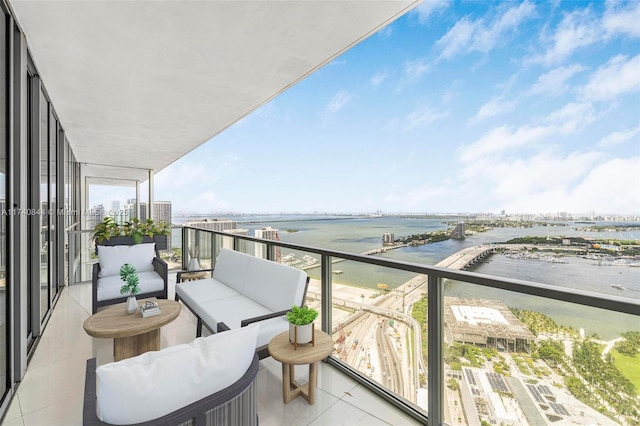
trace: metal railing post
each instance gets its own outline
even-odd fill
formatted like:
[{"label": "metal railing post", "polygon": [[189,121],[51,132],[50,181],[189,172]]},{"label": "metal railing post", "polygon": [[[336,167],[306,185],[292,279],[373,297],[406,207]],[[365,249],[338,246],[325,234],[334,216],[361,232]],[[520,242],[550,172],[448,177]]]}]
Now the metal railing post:
[{"label": "metal railing post", "polygon": [[444,300],[442,282],[442,277],[438,276],[433,273],[428,273],[427,329],[428,355],[427,361],[428,377],[427,383],[428,387],[428,422],[429,426],[439,426],[443,424],[444,365],[443,331],[444,319]]},{"label": "metal railing post", "polygon": [[184,227],[182,227],[182,260],[181,258],[182,265],[181,269],[186,270],[187,268],[187,264],[188,260],[186,260],[189,245],[188,232],[188,228]]},{"label": "metal railing post", "polygon": [[323,254],[321,257],[321,298],[322,330],[330,335],[332,334],[332,284],[331,286],[332,278],[332,269],[331,256]]},{"label": "metal railing post", "polygon": [[69,286],[74,285],[76,280],[75,279],[76,270],[75,259],[75,233],[72,233],[72,231],[68,231],[68,240],[69,244],[68,251],[68,272]]}]

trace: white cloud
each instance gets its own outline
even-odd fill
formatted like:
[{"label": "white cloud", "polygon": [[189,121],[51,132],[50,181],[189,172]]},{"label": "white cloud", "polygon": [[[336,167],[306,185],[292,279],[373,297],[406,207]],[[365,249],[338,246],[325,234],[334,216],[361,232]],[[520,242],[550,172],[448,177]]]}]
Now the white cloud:
[{"label": "white cloud", "polygon": [[429,64],[421,60],[410,61],[406,62],[404,66],[405,70],[405,74],[407,78],[412,79],[417,79],[419,78],[430,70]]},{"label": "white cloud", "polygon": [[527,92],[527,94],[543,94],[557,96],[567,91],[569,87],[567,83],[573,76],[585,70],[585,67],[578,64],[573,64],[573,65],[556,68],[540,76],[537,80]]},{"label": "white cloud", "polygon": [[609,1],[602,20],[602,25],[608,34],[614,34],[619,33],[628,35],[634,37],[640,37],[640,2],[629,2],[626,7],[616,7],[620,2]]},{"label": "white cloud", "polygon": [[[640,157],[616,158],[603,162],[590,170],[588,176],[572,190],[568,201],[575,211],[586,211],[597,208],[611,212],[632,213],[638,214],[640,210]],[[594,200],[606,200],[607,206],[594,205]]]},{"label": "white cloud", "polygon": [[442,49],[440,57],[443,58],[449,58],[468,49],[469,49],[470,42],[476,30],[476,23],[470,21],[468,17],[464,17],[456,23],[452,29],[447,32],[443,37],[436,42],[436,46]]},{"label": "white cloud", "polygon": [[640,54],[630,59],[623,55],[617,55],[611,59],[592,74],[588,82],[582,91],[583,98],[596,101],[611,100],[621,95],[632,93],[640,91]]},{"label": "white cloud", "polygon": [[533,16],[536,7],[527,0],[519,5],[508,9],[489,23],[483,19],[472,20],[467,16],[462,18],[441,38],[436,43],[436,47],[441,50],[440,58],[448,59],[458,54],[473,52],[486,53],[507,42],[509,38],[509,32],[517,31],[520,24]]},{"label": "white cloud", "polygon": [[469,121],[472,124],[479,122],[488,118],[508,113],[514,110],[517,104],[517,101],[505,101],[502,97],[498,97],[490,100],[486,103],[481,106],[476,115],[472,117]]},{"label": "white cloud", "polygon": [[422,23],[426,23],[432,15],[436,14],[449,7],[452,2],[451,0],[429,0],[422,3],[414,9],[414,13],[418,14],[418,21]]},{"label": "white cloud", "polygon": [[370,83],[373,87],[377,87],[381,85],[389,76],[389,74],[385,71],[381,72],[379,72],[370,78]]},{"label": "white cloud", "polygon": [[[604,137],[598,142],[597,146],[602,147],[609,147],[623,144],[635,138],[640,135],[640,126],[623,131],[615,131]],[[636,140],[639,144],[640,147],[640,140]]]},{"label": "white cloud", "polygon": [[560,109],[549,114],[542,122],[555,126],[554,130],[560,134],[567,134],[575,132],[578,129],[587,125],[595,120],[595,112],[592,104],[587,102],[581,103],[569,103]]},{"label": "white cloud", "polygon": [[344,107],[349,103],[351,99],[351,95],[345,91],[340,91],[334,95],[334,96],[329,102],[325,108],[325,113],[334,113],[340,110]]},{"label": "white cloud", "polygon": [[555,32],[551,38],[551,47],[547,50],[545,54],[534,58],[534,62],[542,62],[548,64],[558,63],[568,57],[575,51],[580,48],[593,44],[600,40],[603,36],[598,19],[593,15],[589,9],[575,11],[566,15],[557,27]]},{"label": "white cloud", "polygon": [[449,111],[443,111],[430,104],[423,104],[407,115],[404,121],[403,131],[408,131],[418,127],[424,127],[447,116]]},{"label": "white cloud", "polygon": [[542,142],[547,138],[553,135],[564,135],[572,133],[590,123],[595,119],[595,113],[593,107],[590,103],[570,103],[538,120],[537,125],[526,125],[516,128],[505,126],[493,128],[471,144],[459,148],[459,159],[464,163],[469,163],[482,166],[477,159],[484,158],[494,159],[498,156],[520,148]]},{"label": "white cloud", "polygon": [[507,151],[515,149],[541,140],[553,133],[553,128],[549,126],[523,126],[514,130],[506,126],[503,126],[492,129],[475,142],[467,146],[464,146],[459,149],[459,158],[463,163],[478,164],[478,159],[489,157],[493,157]]},{"label": "white cloud", "polygon": [[614,36],[619,35],[634,37],[640,37],[640,2],[636,1],[627,2],[607,1],[607,7],[601,19],[588,8],[574,11],[565,15],[553,34],[549,39],[550,45],[545,54],[532,58],[533,62],[541,62],[547,64],[558,63],[569,57],[577,50],[609,39]]}]

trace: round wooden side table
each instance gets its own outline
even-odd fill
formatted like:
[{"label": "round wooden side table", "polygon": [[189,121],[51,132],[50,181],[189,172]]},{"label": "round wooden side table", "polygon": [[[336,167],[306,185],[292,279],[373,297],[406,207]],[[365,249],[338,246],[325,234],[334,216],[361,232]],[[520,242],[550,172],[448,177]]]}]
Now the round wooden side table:
[{"label": "round wooden side table", "polygon": [[152,300],[158,304],[162,313],[144,319],[139,312],[132,314],[126,314],[124,309],[125,303],[114,305],[104,309],[89,317],[83,324],[84,330],[91,336],[99,338],[114,338],[114,360],[117,361],[139,355],[148,351],[155,351],[160,350],[160,328],[177,318],[181,310],[181,303],[171,300],[150,298],[137,301],[143,306],[146,300]]},{"label": "round wooden side table", "polygon": [[[268,346],[269,352],[274,359],[282,363],[283,381],[283,402],[287,403],[300,395],[307,400],[309,404],[314,404],[317,384],[318,366],[318,362],[331,354],[334,349],[334,344],[332,338],[327,334],[319,330],[315,330],[315,345],[308,344],[304,345],[298,345],[297,349],[294,349],[294,345],[289,341],[289,331],[282,332],[274,337],[270,342]],[[304,365],[309,364],[309,379],[308,383],[302,385],[295,382],[295,365]]]}]

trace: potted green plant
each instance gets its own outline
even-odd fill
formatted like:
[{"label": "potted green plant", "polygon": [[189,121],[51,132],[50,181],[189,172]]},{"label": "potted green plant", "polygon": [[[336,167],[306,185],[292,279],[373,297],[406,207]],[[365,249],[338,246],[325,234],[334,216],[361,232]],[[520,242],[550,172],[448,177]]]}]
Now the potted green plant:
[{"label": "potted green plant", "polygon": [[141,292],[139,284],[139,279],[135,267],[130,264],[126,263],[121,266],[119,273],[121,280],[126,283],[120,288],[120,293],[128,295],[127,301],[125,305],[125,311],[128,315],[136,312],[138,308],[137,301],[135,295]]},{"label": "potted green plant", "polygon": [[299,307],[294,305],[291,310],[286,313],[287,319],[290,325],[289,330],[289,339],[294,345],[295,349],[297,349],[297,345],[311,342],[313,345],[314,341],[314,322],[318,315],[318,311],[312,308],[305,306]]},{"label": "potted green plant", "polygon": [[156,250],[164,250],[168,248],[167,237],[170,233],[170,225],[163,222],[155,223],[151,218],[144,221],[134,218],[120,225],[116,223],[112,217],[105,217],[102,222],[98,223],[94,228],[92,238],[98,245],[105,245],[136,244],[144,242],[156,242]]}]

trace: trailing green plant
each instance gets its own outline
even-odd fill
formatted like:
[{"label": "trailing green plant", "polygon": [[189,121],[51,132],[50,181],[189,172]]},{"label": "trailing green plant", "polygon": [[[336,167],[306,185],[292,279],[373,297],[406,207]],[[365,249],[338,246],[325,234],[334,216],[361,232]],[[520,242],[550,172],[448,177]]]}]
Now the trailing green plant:
[{"label": "trailing green plant", "polygon": [[142,243],[144,235],[152,238],[156,235],[168,235],[170,232],[170,226],[164,222],[155,223],[151,218],[141,222],[137,217],[125,222],[121,225],[117,224],[112,217],[105,217],[102,222],[98,223],[94,228],[92,238],[100,245],[104,240],[108,240],[112,237],[119,236],[128,236],[132,238],[135,243]]},{"label": "trailing green plant", "polygon": [[120,235],[119,225],[115,222],[113,218],[109,217],[105,217],[102,221],[95,226],[92,235],[92,239],[98,242],[98,244],[102,243],[105,240],[109,240],[111,236],[116,236]]},{"label": "trailing green plant", "polygon": [[310,324],[316,319],[318,315],[318,311],[312,308],[305,306],[299,307],[294,305],[291,310],[287,312],[286,316],[288,321],[292,324],[300,326]]},{"label": "trailing green plant", "polygon": [[139,278],[136,271],[135,267],[130,264],[126,263],[121,266],[119,273],[121,280],[126,283],[121,287],[120,292],[122,294],[135,295],[141,292],[139,285]]}]

